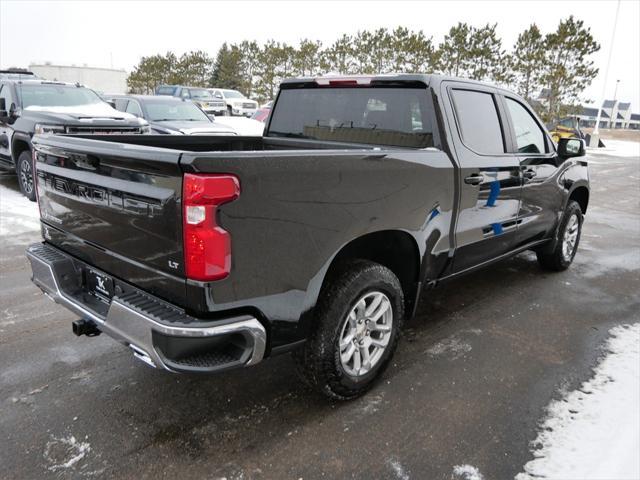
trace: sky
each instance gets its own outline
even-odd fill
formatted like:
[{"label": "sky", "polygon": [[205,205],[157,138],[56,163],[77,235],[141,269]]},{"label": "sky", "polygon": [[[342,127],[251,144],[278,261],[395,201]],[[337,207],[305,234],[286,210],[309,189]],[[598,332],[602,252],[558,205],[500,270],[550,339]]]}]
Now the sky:
[{"label": "sky", "polygon": [[[329,1],[172,1],[60,1],[0,0],[0,67],[18,66],[25,67],[32,63],[70,64],[122,68],[130,72],[141,57],[171,51],[178,55],[191,50],[203,50],[213,56],[223,42],[238,42],[246,39],[261,42],[270,39],[295,44],[302,38],[318,39],[327,45],[344,33],[351,34],[363,29],[403,26],[424,32],[439,44],[450,27],[460,21],[476,26],[495,22],[504,46],[510,48],[520,32],[535,22],[544,33],[554,31],[559,21],[572,14],[583,20],[602,47],[593,57],[601,72],[583,95],[584,100],[599,101],[604,87],[604,73],[611,41],[617,0],[545,1]],[[640,0],[622,0],[606,89],[606,97],[611,99],[618,79],[617,99],[632,102],[632,110],[640,113]]]}]

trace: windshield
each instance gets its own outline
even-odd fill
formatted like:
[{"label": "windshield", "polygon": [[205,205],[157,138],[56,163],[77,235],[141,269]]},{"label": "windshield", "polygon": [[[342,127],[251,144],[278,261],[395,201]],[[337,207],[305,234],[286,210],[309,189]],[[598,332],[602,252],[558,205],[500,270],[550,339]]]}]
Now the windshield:
[{"label": "windshield", "polygon": [[397,88],[377,87],[335,88],[301,88],[281,90],[272,115],[267,136],[276,136],[342,142],[422,148],[433,146],[433,107],[426,88]]},{"label": "windshield", "polygon": [[205,89],[190,89],[190,92],[191,98],[196,99],[203,99],[208,100],[213,99],[213,96],[210,91],[209,91]]},{"label": "windshield", "polygon": [[39,84],[35,85],[18,85],[17,89],[21,97],[22,109],[33,106],[44,107],[58,107],[77,106],[101,103],[104,101],[93,91],[88,88],[64,85]]},{"label": "windshield", "polygon": [[170,103],[150,102],[145,103],[148,114],[148,121],[204,121],[209,122],[210,120],[205,113],[192,103],[188,102],[174,102]]},{"label": "windshield", "polygon": [[227,98],[245,98],[243,94],[237,91],[233,90],[224,90],[224,96]]}]

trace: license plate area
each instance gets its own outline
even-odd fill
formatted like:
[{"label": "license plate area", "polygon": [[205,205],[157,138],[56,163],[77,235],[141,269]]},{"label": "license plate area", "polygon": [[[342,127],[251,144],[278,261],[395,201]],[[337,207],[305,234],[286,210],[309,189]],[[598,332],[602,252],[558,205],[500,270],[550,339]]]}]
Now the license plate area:
[{"label": "license plate area", "polygon": [[103,273],[90,268],[84,270],[85,291],[93,295],[104,302],[109,304],[114,294],[114,283],[113,278]]}]

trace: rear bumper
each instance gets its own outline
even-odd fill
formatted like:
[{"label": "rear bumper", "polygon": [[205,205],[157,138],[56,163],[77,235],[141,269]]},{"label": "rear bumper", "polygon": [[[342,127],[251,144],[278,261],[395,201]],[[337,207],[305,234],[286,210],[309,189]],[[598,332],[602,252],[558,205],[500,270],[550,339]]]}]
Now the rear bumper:
[{"label": "rear bumper", "polygon": [[123,282],[116,281],[116,293],[109,302],[83,290],[83,271],[90,266],[47,244],[38,243],[28,247],[26,254],[32,266],[32,281],[50,298],[86,320],[93,322],[99,330],[109,335],[132,349],[134,356],[151,366],[177,372],[213,372],[259,363],[264,356],[266,345],[266,329],[256,318],[246,315],[214,321],[198,319],[185,314],[182,310]]}]

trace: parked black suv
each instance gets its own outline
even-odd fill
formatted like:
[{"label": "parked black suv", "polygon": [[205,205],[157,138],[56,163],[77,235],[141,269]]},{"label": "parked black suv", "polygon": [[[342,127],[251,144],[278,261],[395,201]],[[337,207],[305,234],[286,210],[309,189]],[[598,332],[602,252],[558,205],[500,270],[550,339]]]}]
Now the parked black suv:
[{"label": "parked black suv", "polygon": [[31,200],[35,202],[35,190],[33,185],[32,150],[31,139],[35,133],[100,134],[118,133],[123,134],[136,134],[149,133],[149,127],[147,122],[132,115],[115,110],[92,90],[80,85],[32,79],[28,80],[2,79],[0,83],[0,166],[11,170],[16,169],[19,176],[19,183],[22,193]]}]

